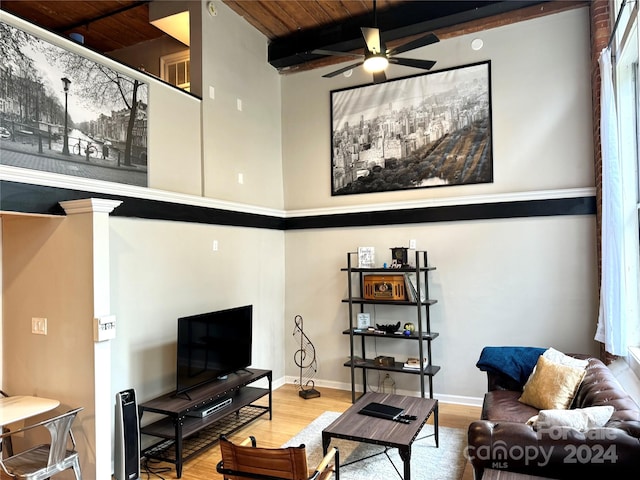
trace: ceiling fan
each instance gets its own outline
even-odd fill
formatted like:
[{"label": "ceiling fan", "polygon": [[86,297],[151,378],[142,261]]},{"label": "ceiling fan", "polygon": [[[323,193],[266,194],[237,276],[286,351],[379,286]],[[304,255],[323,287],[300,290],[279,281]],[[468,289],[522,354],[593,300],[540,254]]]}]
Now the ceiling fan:
[{"label": "ceiling fan", "polygon": [[359,58],[358,62],[323,75],[324,78],[331,78],[361,65],[369,72],[373,74],[373,82],[378,83],[386,81],[385,70],[389,63],[429,70],[435,65],[436,61],[404,58],[400,58],[395,55],[435,43],[440,41],[435,34],[431,33],[391,49],[387,50],[381,39],[380,31],[377,27],[376,0],[373,0],[373,7],[374,27],[361,27],[365,43],[364,54],[317,49],[313,49],[310,53],[315,54]]}]

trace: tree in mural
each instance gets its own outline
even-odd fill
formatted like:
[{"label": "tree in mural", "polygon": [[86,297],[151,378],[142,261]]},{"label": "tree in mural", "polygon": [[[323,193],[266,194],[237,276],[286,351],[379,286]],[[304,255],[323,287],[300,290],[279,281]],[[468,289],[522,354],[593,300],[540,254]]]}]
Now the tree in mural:
[{"label": "tree in mural", "polygon": [[55,62],[64,72],[73,72],[72,76],[75,81],[74,91],[83,102],[97,106],[123,105],[129,112],[124,155],[124,165],[131,165],[132,153],[133,132],[141,101],[146,101],[146,87],[142,96],[141,87],[147,86],[138,80],[124,75],[105,66],[68,51],[54,52],[48,49],[47,54],[48,61]]},{"label": "tree in mural", "polygon": [[0,57],[2,57],[5,64],[17,63],[21,61],[30,61],[30,58],[22,52],[22,47],[30,42],[35,40],[35,38],[20,30],[12,27],[5,23],[0,22]]},{"label": "tree in mural", "polygon": [[[104,65],[42,40],[4,22],[0,22],[0,53],[3,59],[4,67],[0,66],[0,98],[10,98],[19,102],[21,119],[40,120],[42,106],[48,109],[48,121],[53,123],[64,122],[65,113],[57,99],[61,89],[59,81],[62,77],[69,79],[72,86],[71,94],[76,105],[93,114],[96,118],[117,115],[120,120],[127,123],[126,128],[114,127],[124,152],[124,165],[132,165],[136,122],[147,103],[147,85],[139,80],[127,76]],[[29,110],[35,108],[31,105],[35,105],[36,114]],[[71,121],[71,126],[79,123]]]}]

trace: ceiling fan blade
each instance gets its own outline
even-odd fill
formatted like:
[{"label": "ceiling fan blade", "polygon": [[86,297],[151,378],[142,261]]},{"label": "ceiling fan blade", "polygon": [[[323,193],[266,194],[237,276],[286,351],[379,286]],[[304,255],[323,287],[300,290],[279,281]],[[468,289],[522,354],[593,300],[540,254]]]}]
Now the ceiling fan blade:
[{"label": "ceiling fan blade", "polygon": [[373,75],[373,80],[374,84],[381,83],[386,81],[386,76],[384,71],[379,71],[381,72],[374,72]]},{"label": "ceiling fan blade", "polygon": [[372,53],[381,53],[381,46],[380,33],[378,28],[368,27],[360,27],[368,50]]},{"label": "ceiling fan blade", "polygon": [[429,34],[399,46],[386,53],[389,55],[393,55],[411,50],[439,42],[438,38],[434,33],[429,33]]},{"label": "ceiling fan blade", "polygon": [[332,51],[328,50],[319,49],[315,49],[307,53],[313,54],[324,55],[337,56],[341,56],[353,58],[364,58],[364,54],[359,54],[347,52]]},{"label": "ceiling fan blade", "polygon": [[357,67],[363,64],[364,60],[359,62],[355,63],[337,70],[324,75],[322,76],[325,78],[331,78],[340,74],[347,71]]},{"label": "ceiling fan blade", "polygon": [[436,64],[436,61],[426,60],[412,59],[393,57],[388,59],[390,63],[422,69],[429,70]]}]

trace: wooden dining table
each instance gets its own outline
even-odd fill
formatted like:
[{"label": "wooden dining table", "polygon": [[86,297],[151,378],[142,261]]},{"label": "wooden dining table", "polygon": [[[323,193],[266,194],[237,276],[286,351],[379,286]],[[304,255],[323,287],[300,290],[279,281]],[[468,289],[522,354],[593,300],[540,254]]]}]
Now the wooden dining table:
[{"label": "wooden dining table", "polygon": [[19,396],[0,397],[0,426],[8,425],[46,412],[54,409],[61,404],[58,400],[32,396]]}]

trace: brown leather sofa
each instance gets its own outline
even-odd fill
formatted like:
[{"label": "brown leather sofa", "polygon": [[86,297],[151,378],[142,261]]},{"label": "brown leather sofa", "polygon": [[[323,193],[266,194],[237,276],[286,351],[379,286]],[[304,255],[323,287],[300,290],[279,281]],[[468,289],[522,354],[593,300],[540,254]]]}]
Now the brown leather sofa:
[{"label": "brown leather sofa", "polygon": [[468,431],[468,456],[473,466],[475,480],[481,479],[484,469],[491,468],[556,479],[596,478],[635,479],[640,476],[640,408],[621,386],[609,369],[598,359],[582,355],[572,356],[589,360],[586,372],[570,408],[583,408],[592,406],[609,405],[614,406],[614,412],[604,427],[589,429],[583,432],[575,429],[557,428],[537,431],[526,422],[538,413],[538,409],[517,401],[522,393],[523,386],[509,377],[496,372],[487,371],[489,392],[485,394],[481,419],[470,424]]}]

